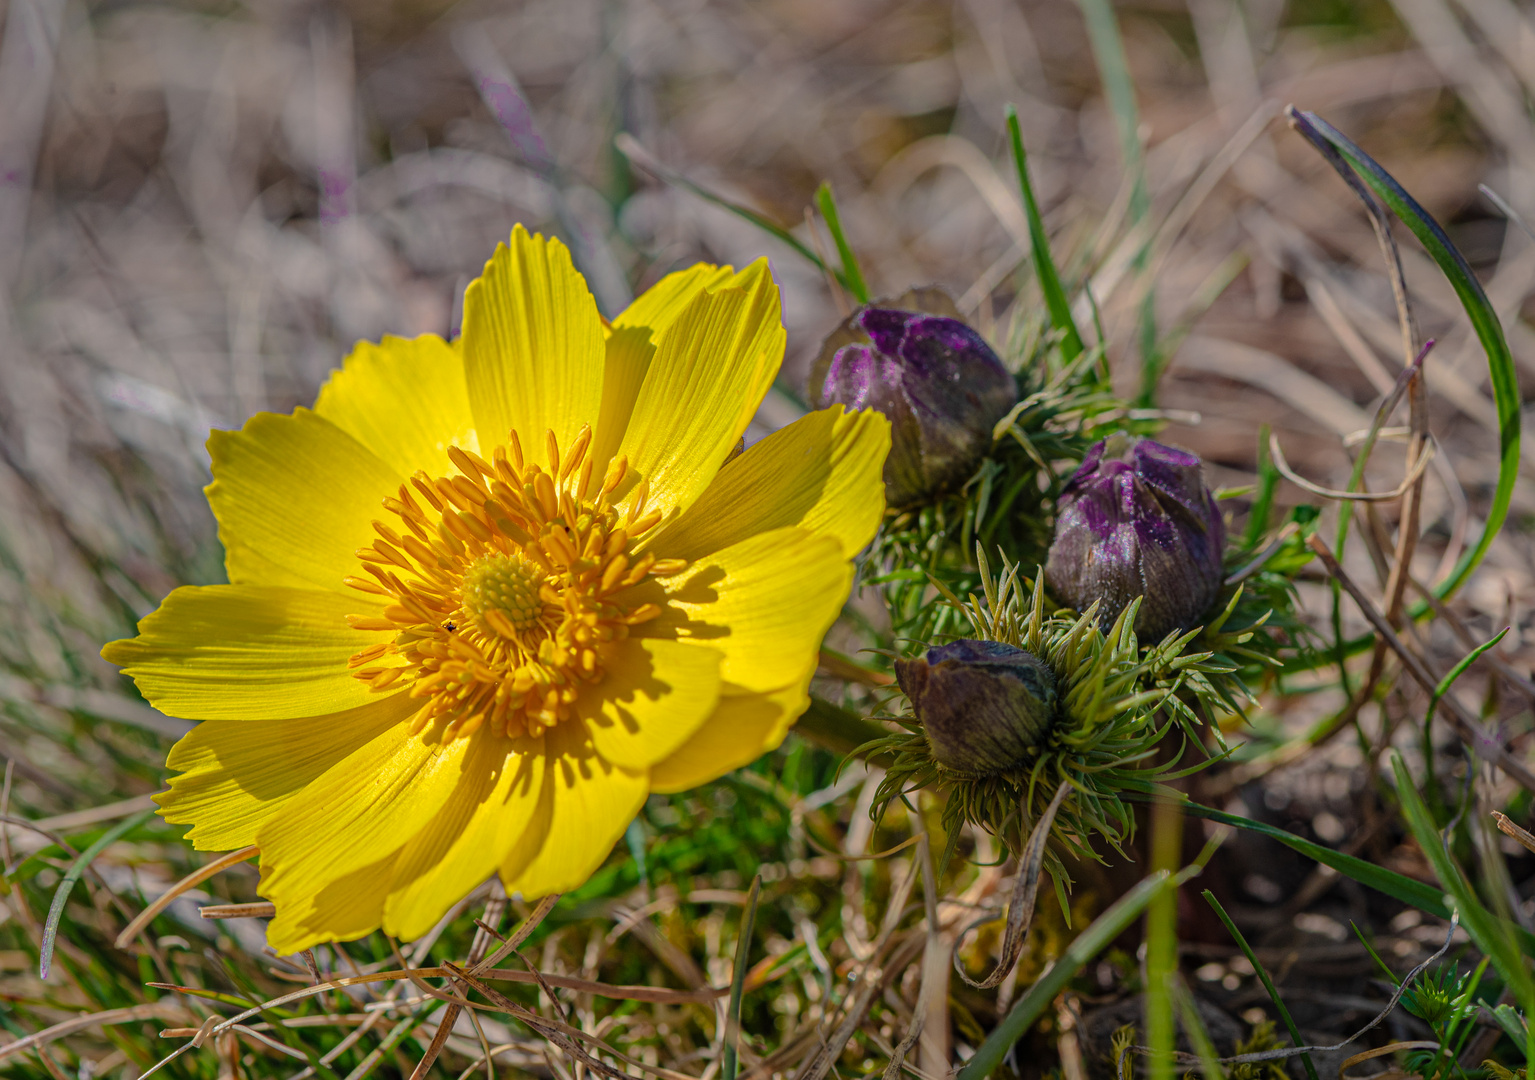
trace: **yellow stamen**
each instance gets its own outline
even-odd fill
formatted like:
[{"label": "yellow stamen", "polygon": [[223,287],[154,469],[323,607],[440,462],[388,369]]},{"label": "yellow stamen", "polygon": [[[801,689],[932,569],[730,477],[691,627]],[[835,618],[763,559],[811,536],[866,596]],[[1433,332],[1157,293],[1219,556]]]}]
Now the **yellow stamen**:
[{"label": "yellow stamen", "polygon": [[447,451],[456,473],[438,478],[419,472],[382,503],[391,520],[373,523],[378,539],[356,552],[365,573],[347,578],[347,585],[386,601],[381,614],[347,616],[353,629],[389,633],[389,639],[361,650],[347,661],[352,674],[376,690],[408,689],[422,703],[409,722],[414,733],[434,727],[443,738],[467,737],[477,732],[509,736],[538,735],[569,717],[582,687],[598,681],[631,627],[657,617],[662,609],[652,602],[629,608],[613,596],[653,575],[681,572],[687,562],[631,552],[631,541],[661,522],[660,511],[646,512],[648,481],[641,476],[623,510],[614,506],[614,493],[631,477],[624,457],[611,461],[594,496],[591,429],[584,426],[563,452],[552,432],[546,434],[546,465],[526,460],[517,433],[484,457],[456,446]]}]

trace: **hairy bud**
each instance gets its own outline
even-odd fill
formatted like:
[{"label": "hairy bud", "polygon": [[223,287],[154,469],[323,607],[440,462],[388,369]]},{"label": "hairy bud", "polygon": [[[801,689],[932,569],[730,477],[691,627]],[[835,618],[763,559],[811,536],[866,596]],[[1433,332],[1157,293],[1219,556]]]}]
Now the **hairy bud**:
[{"label": "hairy bud", "polygon": [[[1016,381],[982,337],[955,316],[870,305],[857,311],[827,339],[811,371],[809,395],[819,409],[838,403],[850,408],[873,408],[888,417],[892,425],[892,447],[885,469],[888,504],[896,509],[916,505],[967,479],[992,443],[992,430],[1017,401]],[[910,292],[894,303],[908,302],[953,311],[952,303],[934,289]]]},{"label": "hairy bud", "polygon": [[1224,526],[1220,510],[1204,481],[1199,456],[1140,437],[1117,434],[1091,448],[1078,471],[1067,482],[1059,503],[1055,532],[1045,569],[1046,581],[1058,600],[1080,611],[1099,600],[1099,622],[1105,632],[1135,597],[1145,596],[1134,626],[1139,637],[1159,639],[1173,630],[1188,630],[1201,623],[1220,592],[1223,579]]},{"label": "hairy bud", "polygon": [[967,639],[928,649],[920,658],[895,661],[897,680],[925,731],[933,759],[957,773],[973,778],[1004,772],[1023,764],[1045,737],[1056,710],[1057,698],[1055,677],[1046,663],[1027,651],[997,642]]}]

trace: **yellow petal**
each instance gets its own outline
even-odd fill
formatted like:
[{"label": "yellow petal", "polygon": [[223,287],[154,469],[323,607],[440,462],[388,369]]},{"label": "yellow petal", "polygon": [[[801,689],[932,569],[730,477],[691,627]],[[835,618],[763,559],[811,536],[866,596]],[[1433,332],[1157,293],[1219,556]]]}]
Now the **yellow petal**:
[{"label": "yellow petal", "polygon": [[348,657],[380,640],[378,632],[352,630],[344,618],[360,606],[346,596],[310,589],[231,585],[178,588],[139,624],[139,637],[110,643],[101,653],[108,661],[122,666],[151,704],[169,715],[191,719],[261,720],[294,718],[350,710],[381,698],[347,672]]},{"label": "yellow petal", "polygon": [[408,723],[388,729],[361,746],[298,792],[257,830],[256,843],[261,847],[263,864],[262,893],[281,907],[315,894],[334,881],[396,853],[439,812],[455,792],[472,739],[455,739],[447,743],[429,741],[430,735],[410,735]]},{"label": "yellow petal", "polygon": [[740,277],[731,266],[718,266],[706,263],[698,263],[683,270],[669,273],[641,294],[622,312],[612,320],[615,327],[647,327],[657,331],[664,329],[676,320],[698,293],[734,282]]},{"label": "yellow petal", "polygon": [[654,338],[672,323],[700,292],[729,282],[736,276],[732,268],[700,263],[687,269],[669,274],[643,293],[627,308],[615,318],[607,340],[602,406],[591,453],[600,471],[616,452],[628,426],[635,402],[655,352]]},{"label": "yellow petal", "polygon": [[601,406],[605,347],[602,323],[592,296],[562,242],[528,234],[519,224],[512,233],[510,247],[500,244],[481,277],[470,284],[465,297],[463,340],[468,391],[483,448],[499,445],[515,429],[528,459],[546,464],[546,431],[553,430],[562,448],[568,447],[583,424],[596,424]]},{"label": "yellow petal", "polygon": [[263,721],[213,720],[203,722],[173,746],[166,766],[182,773],[169,781],[169,790],[155,796],[166,822],[194,825],[186,836],[197,850],[228,850],[255,843],[256,829],[303,787],[362,745],[409,717],[420,703],[404,694],[393,694],[350,711],[325,716]]},{"label": "yellow petal", "polygon": [[772,529],[793,526],[836,537],[850,558],[870,542],[884,512],[883,466],[890,446],[890,422],[874,410],[847,412],[836,406],[809,414],[755,444],[725,465],[697,502],[673,522],[663,528],[648,547],[659,556],[697,559],[728,545]]},{"label": "yellow petal", "polygon": [[[398,853],[393,851],[371,863],[334,879],[315,891],[278,903],[276,917],[267,925],[267,943],[279,955],[294,955],[323,942],[355,940],[379,928],[386,896]],[[267,863],[263,852],[263,878],[257,889],[259,895],[266,896]]]},{"label": "yellow petal", "polygon": [[435,477],[453,472],[446,448],[454,445],[478,452],[478,442],[467,390],[461,347],[430,334],[412,339],[386,336],[379,344],[360,342],[320,391],[313,411],[352,435],[403,478],[423,469]]},{"label": "yellow petal", "polygon": [[611,763],[634,770],[645,769],[674,751],[708,718],[718,700],[720,654],[708,648],[661,639],[629,640],[608,665],[601,683],[584,689],[575,709],[586,720],[595,749]]},{"label": "yellow petal", "polygon": [[593,748],[583,722],[573,719],[559,723],[545,734],[547,759],[541,810],[526,833],[530,843],[520,846],[502,863],[501,876],[507,890],[530,899],[579,887],[603,861],[643,804],[648,792],[647,773],[627,771],[606,761]]},{"label": "yellow petal", "polygon": [[396,492],[402,478],[353,436],[309,410],[298,409],[293,415],[257,414],[238,432],[214,431],[209,440],[214,480],[206,490],[225,550],[227,575],[233,584],[309,586],[354,594],[341,582],[359,569],[355,551],[375,538],[370,522],[382,514],[381,499]]},{"label": "yellow petal", "polygon": [[384,906],[383,927],[387,933],[408,940],[424,935],[450,907],[491,875],[523,836],[539,806],[546,766],[542,755],[543,738],[511,740],[491,739],[476,735],[457,788],[445,807],[401,850],[393,869],[393,885]]},{"label": "yellow petal", "polygon": [[730,285],[697,294],[655,340],[656,348],[618,451],[640,475],[649,478],[651,507],[666,511],[685,509],[704,491],[744,432],[782,362],[785,337],[777,289],[763,259],[733,278]]},{"label": "yellow petal", "polygon": [[752,691],[770,691],[808,680],[816,664],[820,644],[848,596],[853,569],[838,539],[789,527],[762,533],[699,559],[689,570],[662,581],[645,582],[615,599],[627,606],[649,601],[663,604],[661,616],[634,629],[640,638],[664,637],[708,646],[723,653],[722,679]]},{"label": "yellow petal", "polygon": [[780,745],[791,725],[808,707],[809,698],[802,684],[764,694],[732,692],[728,687],[714,713],[696,733],[674,753],[651,769],[651,789],[660,793],[680,792],[695,787],[748,764]]}]

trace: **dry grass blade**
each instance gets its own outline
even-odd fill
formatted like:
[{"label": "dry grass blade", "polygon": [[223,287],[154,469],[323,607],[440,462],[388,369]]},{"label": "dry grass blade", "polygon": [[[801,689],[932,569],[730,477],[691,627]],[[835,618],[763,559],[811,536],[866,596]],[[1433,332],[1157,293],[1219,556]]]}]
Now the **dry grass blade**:
[{"label": "dry grass blade", "polygon": [[[485,980],[536,985],[542,981],[550,986],[617,1000],[645,1001],[662,1004],[708,1003],[727,996],[731,990],[729,986],[709,987],[699,990],[674,990],[662,987],[634,985],[617,985],[571,976],[497,968],[476,972]],[[745,985],[749,991],[761,983],[749,977]]]},{"label": "dry grass blade", "polygon": [[[253,845],[223,855],[187,875],[166,890],[121,932],[114,943],[117,948],[124,948],[148,926],[150,922],[184,892],[229,867],[252,858],[260,851]],[[204,918],[221,917],[208,914],[213,905],[201,909]]]},{"label": "dry grass blade", "polygon": [[472,971],[477,974],[487,970],[519,948],[544,920],[560,899],[560,894],[552,894],[541,899],[533,911],[513,935],[501,943],[499,947],[473,966]]},{"label": "dry grass blade", "polygon": [[[1411,434],[1407,454],[1409,488],[1404,496],[1396,548],[1385,590],[1387,599],[1386,618],[1394,626],[1400,625],[1404,598],[1413,556],[1418,541],[1423,497],[1423,467],[1432,455],[1434,447],[1429,431],[1426,383],[1422,371],[1423,363],[1434,342],[1430,339],[1405,370],[1411,374],[1408,395]],[[1409,328],[1404,321],[1403,333],[1410,334]]]},{"label": "dry grass blade", "polygon": [[858,970],[856,988],[846,1005],[842,1021],[808,1059],[796,1074],[796,1080],[821,1080],[829,1071],[862,1021],[882,985],[883,971],[875,966],[904,914],[906,904],[920,870],[920,861],[913,860],[910,869],[891,897],[882,922],[879,935],[868,958]]},{"label": "dry grass blade", "polygon": [[96,1027],[122,1024],[151,1019],[180,1020],[188,1015],[185,1009],[170,1003],[156,1002],[81,1016],[62,1021],[43,1030],[0,1046],[0,1061],[75,1033]]},{"label": "dry grass blade", "polygon": [[1529,851],[1535,852],[1535,835],[1524,829],[1511,820],[1508,816],[1499,811],[1493,811],[1492,815],[1500,831],[1514,839]]},{"label": "dry grass blade", "polygon": [[1226,339],[1196,334],[1188,337],[1178,354],[1172,370],[1193,369],[1205,374],[1238,381],[1265,391],[1330,428],[1341,437],[1368,425],[1368,417],[1357,405],[1323,381],[1301,370],[1275,353]]},{"label": "dry grass blade", "polygon": [[[1339,564],[1326,544],[1314,534],[1308,538],[1308,544],[1323,562],[1329,572],[1351,596],[1386,646],[1396,653],[1408,673],[1431,695],[1436,691],[1438,680],[1419,657],[1408,649],[1378,609]],[[1442,699],[1452,715],[1454,725],[1462,740],[1481,757],[1491,761],[1524,787],[1535,791],[1535,774],[1512,754],[1497,735],[1489,731],[1454,697],[1446,695]]]},{"label": "dry grass blade", "polygon": [[[969,986],[978,989],[989,989],[1000,984],[1018,961],[1035,909],[1046,845],[1050,837],[1055,817],[1067,795],[1075,789],[1063,783],[1035,825],[1028,842],[1019,858],[1019,866],[1013,885],[1000,959],[994,971],[978,982],[969,977],[957,952],[954,957],[954,968]],[[995,916],[989,916],[966,927],[966,933],[990,921]]]},{"label": "dry grass blade", "polygon": [[826,1076],[854,1033],[861,1024],[864,1016],[880,991],[883,973],[880,969],[865,967],[859,985],[847,1007],[843,1020],[796,1074],[796,1080],[821,1080]]},{"label": "dry grass blade", "polygon": [[[486,958],[471,954],[468,972],[478,974],[490,968],[498,961],[516,950],[541,923],[559,900],[559,894],[553,894],[543,899],[510,939],[504,939],[496,951]],[[463,1006],[460,1001],[451,1000],[444,1012],[433,1038],[411,1076],[411,1080],[421,1080],[436,1060],[453,1029]],[[483,949],[491,938],[484,932],[488,929],[483,923],[475,942],[475,950]],[[552,990],[547,990],[551,999],[554,1000]],[[535,970],[534,977],[542,979]],[[486,1059],[489,1064],[488,1046]]]},{"label": "dry grass blade", "polygon": [[[315,995],[342,988],[384,982],[443,977],[449,973],[442,967],[393,970],[340,978],[306,987],[261,1003],[222,1021],[212,1032],[216,1034],[272,1008],[279,1008]],[[144,984],[151,987],[181,993],[195,994],[199,988],[153,981]]]},{"label": "dry grass blade", "polygon": [[461,1008],[455,1004],[449,1004],[444,1011],[443,1016],[432,1039],[418,1064],[411,1074],[411,1080],[421,1080],[431,1069],[451,1033]]},{"label": "dry grass blade", "polygon": [[1270,433],[1270,451],[1275,468],[1287,479],[1308,491],[1325,498],[1341,501],[1365,503],[1383,503],[1401,499],[1418,486],[1432,457],[1432,443],[1428,444],[1428,452],[1419,454],[1407,476],[1397,488],[1382,493],[1345,491],[1323,487],[1299,475],[1289,464],[1284,455],[1277,436]]},{"label": "dry grass blade", "polygon": [[[630,1075],[602,1061],[586,1051],[581,1045],[583,1041],[593,1043],[603,1051],[643,1070],[655,1071],[653,1067],[634,1060],[615,1050],[595,1037],[561,1021],[542,1016],[497,992],[467,970],[448,963],[446,970],[456,977],[462,979],[486,998],[493,1008],[514,1017],[547,1039],[582,1065],[613,1080],[635,1080]],[[682,1074],[671,1074],[674,1080]]]},{"label": "dry grass blade", "polygon": [[307,1061],[307,1057],[303,1052],[246,1025],[235,1025],[231,1030],[247,1037],[274,1051],[297,1059],[301,1061]]},{"label": "dry grass blade", "polygon": [[[1437,1051],[1441,1049],[1440,1044],[1431,1040],[1412,1040],[1408,1041],[1395,1041],[1389,1044],[1350,1056],[1340,1064],[1338,1072],[1339,1080],[1352,1080],[1348,1075],[1349,1069],[1360,1063],[1390,1054],[1411,1050],[1428,1050]],[[1410,1075],[1396,1070],[1378,1075],[1382,1077]]]},{"label": "dry grass blade", "polygon": [[921,983],[914,1012],[919,1019],[924,1036],[920,1038],[918,1049],[919,1071],[943,1073],[948,1067],[952,1051],[952,1025],[949,1005],[951,976],[950,961],[955,949],[955,938],[943,928],[938,906],[938,876],[935,871],[928,832],[923,830],[915,861],[920,866],[923,878],[924,935],[920,977]]},{"label": "dry grass blade", "polygon": [[[1282,1061],[1304,1054],[1319,1052],[1329,1053],[1338,1051],[1357,1041],[1384,1022],[1391,1014],[1404,995],[1411,989],[1418,976],[1445,955],[1454,941],[1455,933],[1459,926],[1459,915],[1451,916],[1450,925],[1444,941],[1437,951],[1422,961],[1401,978],[1387,1004],[1377,1011],[1373,1018],[1350,1036],[1335,1044],[1323,1046],[1316,1045],[1287,1047],[1228,1056],[1215,1059],[1217,1063],[1225,1065],[1247,1065]],[[1181,1065],[1197,1066],[1203,1063],[1198,1054],[1174,1050],[1174,1058]],[[1151,1048],[1139,1045],[1130,1045],[1128,1049],[1150,1056]],[[1438,1048],[1438,1043],[1428,1043],[1429,1047]],[[1374,1051],[1369,1056],[1377,1056]]]},{"label": "dry grass blade", "polygon": [[215,920],[241,918],[274,918],[276,914],[275,903],[259,902],[207,905],[199,909],[200,916],[205,919]]},{"label": "dry grass blade", "polygon": [[890,1061],[883,1074],[882,1080],[897,1080],[906,1058],[919,1039],[923,1028],[925,1016],[919,1009],[915,1014],[907,1033],[891,1054]]}]

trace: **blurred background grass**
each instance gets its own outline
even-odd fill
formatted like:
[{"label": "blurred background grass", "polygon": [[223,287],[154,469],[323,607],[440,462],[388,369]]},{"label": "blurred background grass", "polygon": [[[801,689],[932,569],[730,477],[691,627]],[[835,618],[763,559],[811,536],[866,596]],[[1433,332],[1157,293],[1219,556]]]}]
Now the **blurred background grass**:
[{"label": "blurred background grass", "polygon": [[[1203,453],[1216,485],[1252,482],[1260,423],[1272,424],[1293,466],[1320,484],[1344,486],[1348,446],[1399,369],[1392,300],[1368,221],[1335,175],[1278,118],[1283,103],[1318,111],[1374,155],[1444,224],[1488,285],[1527,385],[1535,374],[1535,240],[1477,191],[1482,182],[1535,221],[1535,12],[1513,0],[1137,0],[1116,6],[1140,121],[1127,143],[1106,98],[1081,7],[1061,0],[766,0],[151,3],[8,0],[0,49],[0,751],[7,768],[1,811],[84,847],[162,785],[164,752],[186,725],[152,711],[96,653],[179,584],[221,581],[221,550],[204,499],[207,430],[306,404],[357,338],[456,332],[463,288],[515,222],[565,237],[607,315],[666,272],[701,259],[742,264],[765,252],[783,289],[790,356],[750,438],[796,416],[804,370],[846,300],[786,244],[646,169],[651,160],[779,222],[815,249],[831,243],[806,210],[826,180],[876,296],[937,283],[996,341],[1032,303],[1027,233],[1007,155],[1003,108],[1016,104],[1048,227],[1068,278],[1089,282],[1123,393],[1140,391],[1144,305],[1174,341],[1157,402],[1173,421],[1165,438]],[[815,1035],[838,979],[866,952],[909,851],[889,865],[840,864],[820,850],[871,851],[869,774],[794,739],[768,762],[685,799],[656,799],[605,870],[534,938],[544,970],[684,986],[727,982],[742,888],[762,863],[775,906],[758,933],[785,982],[748,1011],[749,1059]],[[68,855],[31,829],[7,827],[8,895],[0,900],[0,1025],[17,1038],[83,1010],[150,1008],[119,1027],[86,1026],[50,1051],[0,1060],[15,1075],[135,1075],[164,1052],[158,1029],[202,1022],[187,1001],[141,990],[145,977],[263,994],[304,969],[266,958],[256,921],[207,924],[184,902],[138,958],[107,946],[126,918],[194,863],[174,831],[149,822],[109,848],[67,912],[59,975],[36,979],[35,932]],[[1482,355],[1438,272],[1410,245],[1403,255],[1425,334],[1440,339],[1427,371],[1440,454],[1426,489],[1418,570],[1428,579],[1453,562],[1497,475],[1497,429]],[[1373,769],[1359,745],[1342,742],[1243,793],[1249,807],[1334,845],[1371,826]],[[1529,670],[1535,488],[1520,480],[1515,515],[1456,608],[1477,635],[1512,624],[1498,653]],[[1358,961],[1337,914],[1306,912],[1333,883],[1274,865],[1232,889],[1326,972],[1327,948]],[[592,1005],[580,1023],[623,1030],[629,1052],[696,1075],[718,1043],[710,1006],[636,1013]],[[349,1069],[409,1072],[432,1028],[422,1005],[388,1017],[411,1028],[369,1063],[367,1041],[335,1058]],[[174,1064],[202,1076],[299,1071],[254,1042]],[[1369,907],[1346,891],[1341,900],[1406,962],[1440,931]],[[1266,701],[1259,733],[1293,734],[1336,702],[1324,692]],[[1253,1007],[1251,973],[1214,952],[1200,980]],[[897,985],[888,1020],[848,1065],[902,1038],[916,991]],[[997,1003],[958,1002],[953,1038],[973,1046]],[[374,941],[319,956],[327,970],[387,961],[387,945]],[[210,887],[220,899],[253,900],[254,873],[237,870]],[[498,1060],[546,1074],[563,1070],[521,1044]],[[1402,450],[1384,445],[1370,474],[1394,487]],[[1422,855],[1381,839],[1380,858],[1422,873]],[[456,1069],[472,1061],[480,1041],[468,1027],[448,1047]],[[1097,975],[1104,991],[1133,981],[1124,957]],[[971,903],[993,896],[999,873],[962,882]],[[1523,700],[1494,706],[1516,731],[1531,726]],[[444,940],[465,945],[476,929],[462,910]],[[1321,1001],[1309,1022],[1323,1026],[1348,1009]],[[1310,498],[1285,484],[1281,503]]]}]

